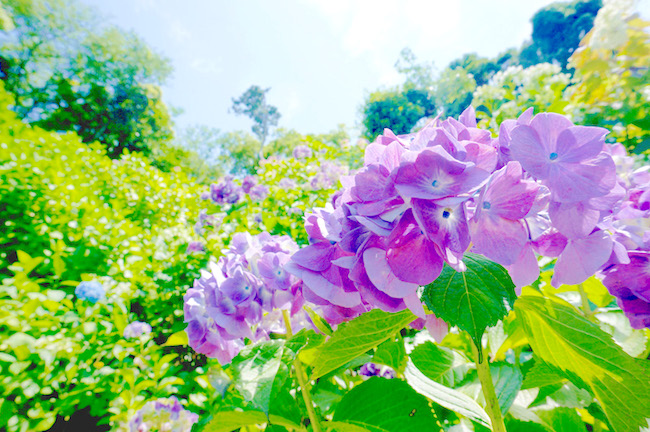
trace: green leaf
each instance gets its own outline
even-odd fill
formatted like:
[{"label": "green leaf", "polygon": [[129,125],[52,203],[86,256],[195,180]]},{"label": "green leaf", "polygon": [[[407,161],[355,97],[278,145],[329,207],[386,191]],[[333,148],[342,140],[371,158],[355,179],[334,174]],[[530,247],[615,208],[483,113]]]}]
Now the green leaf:
[{"label": "green leaf", "polygon": [[442,385],[429,379],[420,371],[415,366],[411,361],[407,366],[404,374],[407,381],[417,392],[427,397],[442,406],[468,418],[486,427],[490,427],[491,423],[488,415],[476,401],[468,396],[458,391]]},{"label": "green leaf", "polygon": [[[185,330],[181,330],[181,331],[175,333],[171,335],[168,339],[162,346],[188,345],[188,336]],[[118,314],[114,314],[115,317]]]},{"label": "green leaf", "polygon": [[342,398],[333,416],[334,422],[352,425],[352,428],[339,426],[336,430],[355,430],[359,427],[372,431],[398,432],[403,431],[442,431],[441,427],[437,422],[426,398],[419,394],[405,382],[397,379],[389,379],[374,377],[356,386]]},{"label": "green leaf", "polygon": [[318,360],[315,364],[312,373],[311,380],[316,379],[340,367],[393,336],[400,330],[415,319],[414,314],[407,310],[392,314],[376,309],[365,313],[346,324],[341,324],[326,343],[318,347],[315,356]]},{"label": "green leaf", "polygon": [[626,354],[610,337],[595,324],[586,319],[572,307],[539,297],[526,296],[519,298],[516,310],[517,315],[522,321],[535,355],[547,363],[561,370],[564,375],[578,385],[587,385],[596,397],[615,431],[628,431],[646,427],[650,418],[650,385],[650,371],[638,360]]},{"label": "green leaf", "polygon": [[215,414],[210,422],[203,428],[204,432],[230,432],[248,425],[259,425],[269,423],[276,425],[283,426],[292,429],[303,430],[302,426],[282,417],[272,414],[267,417],[263,412],[257,411],[239,411],[233,410],[231,411],[221,411]]},{"label": "green leaf", "polygon": [[450,324],[468,332],[481,353],[481,337],[487,327],[495,325],[501,319],[506,316],[516,300],[515,286],[505,268],[477,254],[468,253],[463,257],[468,269],[464,272],[457,272],[446,264],[437,280],[426,286],[423,295],[424,302],[433,313]]},{"label": "green leaf", "polygon": [[516,367],[512,365],[504,363],[499,364],[490,364],[490,370],[494,385],[495,391],[501,410],[503,414],[507,413],[514,401],[521,387],[523,379],[523,376],[520,370]]},{"label": "green leaf", "polygon": [[392,340],[387,340],[379,345],[373,357],[373,362],[391,367],[394,370],[401,373],[406,366],[407,358],[403,338],[398,334],[396,338]]},{"label": "green leaf", "polygon": [[419,345],[411,352],[410,357],[415,366],[428,378],[438,383],[448,387],[455,387],[465,376],[469,368],[468,361],[461,355],[447,348],[440,347],[429,341],[427,341]]},{"label": "green leaf", "polygon": [[535,363],[528,372],[527,372],[521,388],[523,390],[532,388],[541,387],[563,383],[567,379],[560,370],[540,360],[536,360]]},{"label": "green leaf", "polygon": [[232,361],[233,383],[245,400],[252,402],[255,407],[268,415],[276,380],[285,381],[288,374],[287,366],[283,364],[282,359],[284,348],[284,342],[280,340],[272,340],[258,344],[245,347]]},{"label": "green leaf", "polygon": [[587,430],[585,425],[581,418],[575,409],[565,408],[557,408],[547,411],[537,411],[538,415],[545,425],[547,425],[551,431],[585,431]]}]

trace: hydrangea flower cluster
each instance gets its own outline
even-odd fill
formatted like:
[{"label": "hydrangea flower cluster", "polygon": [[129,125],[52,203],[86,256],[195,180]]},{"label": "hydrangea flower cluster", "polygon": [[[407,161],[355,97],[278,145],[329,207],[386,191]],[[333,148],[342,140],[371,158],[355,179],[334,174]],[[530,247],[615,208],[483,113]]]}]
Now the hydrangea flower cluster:
[{"label": "hydrangea flower cluster", "polygon": [[193,426],[198,420],[198,415],[189,411],[184,409],[176,397],[173,396],[167,399],[160,399],[148,402],[141,409],[136,412],[129,422],[129,432],[150,432],[159,431],[182,432],[190,432]]},{"label": "hydrangea flower cluster", "polygon": [[539,275],[538,255],[557,259],[552,286],[581,283],[600,269],[630,262],[628,250],[632,248],[621,240],[612,227],[616,211],[628,194],[617,178],[613,157],[614,147],[605,143],[606,129],[575,125],[563,115],[548,113],[533,115],[530,109],[516,119],[503,121],[497,139],[488,131],[477,128],[474,110],[470,107],[457,119],[435,119],[417,133],[397,136],[388,129],[366,148],[364,167],[354,175],[342,179],[343,189],[334,195],[331,206],[315,211],[305,219],[311,244],[294,254],[286,269],[304,281],[303,293],[306,299],[336,313],[335,322],[349,319],[373,307],[394,313],[408,307],[417,317],[426,318],[417,289],[434,281],[446,264],[459,271],[465,270],[463,256],[466,251],[479,253],[507,268],[516,285],[522,287],[535,281]]},{"label": "hydrangea flower cluster", "polygon": [[603,282],[612,295],[616,296],[619,305],[629,319],[632,327],[638,329],[650,326],[650,166],[634,169],[632,158],[626,156],[624,147],[619,144],[614,149],[612,153],[621,173],[630,173],[625,176],[619,176],[618,184],[626,189],[625,199],[619,202],[613,212],[608,230],[614,233],[614,237],[618,245],[623,245],[628,252],[629,260],[609,263],[602,271]]},{"label": "hydrangea flower cluster", "polygon": [[78,298],[82,300],[86,300],[94,304],[105,297],[105,290],[103,286],[100,282],[94,281],[84,281],[77,286],[75,290],[75,294]]},{"label": "hydrangea flower cluster", "polygon": [[269,192],[269,188],[264,185],[258,185],[256,177],[248,175],[242,181],[241,187],[235,183],[232,176],[226,176],[218,183],[214,183],[210,185],[210,191],[202,194],[202,198],[206,199],[210,199],[217,204],[222,205],[237,203],[241,198],[243,193],[249,195],[254,202],[259,202],[265,199]]},{"label": "hydrangea flower cluster", "polygon": [[124,330],[123,335],[125,339],[129,339],[138,338],[143,335],[148,335],[152,332],[152,327],[147,323],[139,321],[135,321],[130,323],[126,326]]},{"label": "hydrangea flower cluster", "polygon": [[370,377],[377,376],[386,378],[391,379],[396,377],[395,371],[391,368],[387,366],[383,366],[372,363],[365,363],[359,370],[359,374],[363,376]]},{"label": "hydrangea flower cluster", "polygon": [[289,310],[294,331],[312,324],[301,309],[304,302],[300,281],[283,268],[298,247],[295,242],[287,236],[272,236],[265,232],[252,237],[249,233],[237,233],[233,237],[228,249],[216,264],[211,262],[209,271],[204,271],[184,297],[184,311],[190,345],[195,351],[218,359],[222,364],[229,363],[245,344],[245,340],[256,341],[269,338],[269,333],[285,333],[281,310]]}]

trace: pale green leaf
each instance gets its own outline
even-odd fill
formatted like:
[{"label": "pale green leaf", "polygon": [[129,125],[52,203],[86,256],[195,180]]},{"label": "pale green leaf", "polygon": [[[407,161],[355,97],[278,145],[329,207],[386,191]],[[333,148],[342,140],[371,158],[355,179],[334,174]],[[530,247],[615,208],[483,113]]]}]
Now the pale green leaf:
[{"label": "pale green leaf", "polygon": [[488,415],[476,401],[468,396],[458,391],[442,385],[426,377],[423,373],[418,370],[412,362],[408,362],[404,375],[407,381],[417,392],[427,397],[440,405],[472,420],[486,427],[490,427],[491,423]]},{"label": "pale green leaf", "polygon": [[393,314],[374,309],[345,324],[341,324],[326,343],[317,348],[314,354],[315,361],[311,379],[316,379],[342,366],[380,344],[393,336],[400,330],[416,318],[410,311],[406,310]]}]

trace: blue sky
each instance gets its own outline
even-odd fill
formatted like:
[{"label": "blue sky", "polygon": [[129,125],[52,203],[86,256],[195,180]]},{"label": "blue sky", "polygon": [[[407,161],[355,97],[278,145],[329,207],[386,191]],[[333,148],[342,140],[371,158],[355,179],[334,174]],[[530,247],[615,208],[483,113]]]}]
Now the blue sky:
[{"label": "blue sky", "polygon": [[185,112],[176,118],[177,125],[203,124],[226,131],[250,128],[250,120],[227,113],[232,100],[253,84],[271,88],[267,100],[281,112],[280,126],[295,129],[302,133],[319,133],[333,130],[340,122],[352,127],[360,122],[359,109],[367,93],[380,87],[400,84],[401,78],[393,66],[402,48],[409,46],[421,61],[434,61],[439,70],[464,53],[474,52],[486,56],[493,56],[530,38],[532,14],[552,0],[431,0],[427,1],[347,0],[243,0],[239,1],[157,0],[81,0],[86,4],[94,6],[120,27],[136,31],[150,46],[171,59],[175,72],[163,89],[165,102]]}]

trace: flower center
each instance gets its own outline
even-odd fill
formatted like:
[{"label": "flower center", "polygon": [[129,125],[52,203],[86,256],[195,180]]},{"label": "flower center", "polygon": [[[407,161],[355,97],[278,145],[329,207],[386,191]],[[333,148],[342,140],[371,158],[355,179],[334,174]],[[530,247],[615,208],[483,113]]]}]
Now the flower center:
[{"label": "flower center", "polygon": [[550,152],[549,159],[552,160],[556,160],[558,158],[558,154],[556,152],[552,152],[551,154]]},{"label": "flower center", "polygon": [[488,202],[484,202],[482,208],[483,206],[483,209],[489,210],[491,208],[491,204]]},{"label": "flower center", "polygon": [[433,182],[431,184],[434,188],[437,187],[438,183],[438,180],[433,180]]},{"label": "flower center", "polygon": [[443,218],[448,219],[451,215],[451,209],[447,208],[446,207],[443,211],[442,216]]}]

